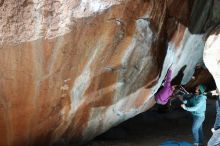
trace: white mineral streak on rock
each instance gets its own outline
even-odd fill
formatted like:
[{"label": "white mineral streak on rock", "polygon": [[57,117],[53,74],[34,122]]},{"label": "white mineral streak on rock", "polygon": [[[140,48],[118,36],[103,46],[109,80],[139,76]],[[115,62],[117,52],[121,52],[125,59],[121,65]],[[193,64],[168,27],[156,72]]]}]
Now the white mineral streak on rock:
[{"label": "white mineral streak on rock", "polygon": [[[95,136],[90,133],[94,133],[99,134],[105,131],[113,126],[118,124],[144,111],[142,110],[146,108],[145,106],[147,105],[144,104],[136,109],[137,108],[132,108],[133,105],[138,96],[142,89],[142,88],[126,96],[126,94],[130,88],[131,84],[131,82],[124,84],[124,82],[119,82],[115,85],[114,83],[113,87],[117,90],[116,91],[112,105],[108,107],[103,107],[93,108],[93,109],[90,114],[90,119],[89,117],[88,125],[85,131],[83,131],[84,135],[84,139],[89,139]],[[140,19],[136,21],[136,31],[134,34],[133,39],[131,43],[127,49],[126,49],[123,57],[121,62],[122,62],[123,67],[127,68],[128,66],[127,62],[128,63],[132,55],[134,50],[138,50],[141,52],[137,52],[143,55],[145,57],[140,58],[140,71],[135,75],[138,76],[144,68],[144,65],[151,65],[151,62],[149,62],[153,59],[149,56],[147,56],[151,47],[153,39],[153,33],[150,28],[149,25],[149,21],[147,21],[143,19]],[[123,78],[124,69],[121,74],[119,78]],[[97,133],[93,132],[99,128]],[[102,89],[102,92],[105,92],[105,90],[106,89]],[[101,123],[101,127],[99,127],[100,125]],[[96,114],[99,113],[101,114]],[[93,116],[95,115],[96,117]]]},{"label": "white mineral streak on rock", "polygon": [[[140,19],[136,21],[136,32],[134,34],[133,39],[131,43],[125,53],[121,61],[124,66],[126,66],[129,61],[128,61],[132,54],[133,50],[138,46],[135,45],[141,45],[141,49],[142,48],[146,50],[146,52],[150,50],[148,49],[151,49],[152,42],[154,38],[152,30],[150,28],[150,22],[146,20],[142,19]],[[142,52],[140,53],[145,53],[143,52]]]},{"label": "white mineral streak on rock", "polygon": [[95,135],[93,134],[100,134],[100,130],[99,132],[100,128],[104,125],[101,125],[102,122],[104,118],[105,118],[103,113],[105,112],[106,107],[101,107],[97,108],[93,108],[90,112],[90,118],[89,118],[90,120],[88,122],[87,128],[84,129],[83,134],[83,140],[89,140],[93,138],[94,138]]},{"label": "white mineral streak on rock", "polygon": [[[60,137],[65,131],[71,123],[76,111],[77,111],[78,107],[79,107],[83,104],[85,100],[84,96],[83,96],[87,88],[89,87],[92,76],[91,69],[90,67],[94,60],[98,54],[98,53],[103,46],[98,43],[97,42],[97,46],[94,50],[90,56],[87,63],[83,69],[81,74],[75,79],[73,86],[70,92],[71,100],[71,108],[69,113],[68,114],[68,118],[67,122],[69,123],[65,123],[64,130],[62,130],[61,134],[57,135],[56,135],[54,139],[56,139]],[[62,128],[62,123],[61,126]]]},{"label": "white mineral streak on rock", "polygon": [[68,114],[68,123],[65,123],[65,127],[67,127],[62,130],[61,134],[56,136],[55,139],[59,138],[59,137],[68,127],[71,123],[76,111],[77,111],[78,107],[82,105],[84,103],[85,99],[83,95],[88,87],[89,87],[92,75],[90,65],[91,67],[91,65],[98,54],[98,53],[103,46],[98,43],[97,42],[97,46],[94,50],[90,56],[91,56],[88,61],[88,63],[87,63],[82,71],[82,72],[75,80],[73,86],[71,90],[70,97],[71,95],[71,108],[69,113]]},{"label": "white mineral streak on rock", "polygon": [[[177,59],[177,66],[182,67],[183,64],[187,65],[186,69],[184,71],[184,76],[181,83],[184,84],[185,84],[190,81],[193,74],[194,74],[194,70],[193,70],[197,64],[203,64],[203,56],[204,42],[202,38],[203,36],[203,34],[198,35],[194,34],[191,34],[187,28],[186,30],[181,45],[181,49],[177,48],[177,51],[176,55],[181,57]],[[178,68],[175,70],[179,70]]]},{"label": "white mineral streak on rock", "polygon": [[[86,140],[93,138],[94,138],[94,133],[101,133],[98,131],[95,130],[101,130],[97,128],[101,126],[100,124],[103,122],[105,110],[108,107],[104,107],[104,106],[102,107],[92,108],[87,126],[87,127],[83,132],[83,138]],[[118,88],[122,85],[119,81],[118,83],[116,83],[112,85],[101,89],[91,94],[89,94],[89,96],[93,96],[99,92],[101,91],[103,95],[104,94],[108,93],[111,88],[113,90]],[[94,98],[92,98],[92,100],[97,100]]]},{"label": "white mineral streak on rock", "polygon": [[[102,122],[103,125],[102,126],[101,132],[103,132],[109,129],[110,128],[115,126],[121,123],[122,122],[127,120],[135,116],[140,113],[145,111],[146,107],[146,104],[142,103],[144,104],[142,105],[136,109],[137,108],[132,108],[128,106],[130,105],[126,106],[128,101],[131,105],[134,99],[135,100],[141,90],[143,90],[144,89],[140,89],[135,92],[135,93],[130,94],[130,95],[125,97],[121,100],[115,104],[107,108],[107,109],[105,112],[105,117],[103,121]],[[150,98],[146,98],[147,99],[147,103]]]},{"label": "white mineral streak on rock", "polygon": [[[194,69],[197,64],[202,64],[203,60],[202,59],[202,54],[204,47],[204,43],[202,39],[203,35],[201,35],[191,34],[188,29],[186,29],[182,40],[181,41],[180,46],[177,48],[175,48],[175,45],[171,42],[169,42],[168,47],[168,49],[176,50],[175,54],[173,54],[174,58],[174,63],[172,67],[173,71],[173,77],[175,77],[180,69],[185,65],[187,65],[186,69],[184,71],[184,76],[181,83],[184,84],[185,84],[190,81],[192,76],[194,72]],[[169,59],[171,57],[168,53],[165,57]],[[166,71],[164,75],[163,73],[163,78],[166,73]]]},{"label": "white mineral streak on rock", "polygon": [[93,53],[89,59],[88,63],[85,66],[82,72],[76,79],[73,85],[73,87],[71,91],[71,110],[70,114],[72,117],[72,115],[76,110],[84,101],[83,95],[86,90],[89,86],[89,85],[91,78],[91,71],[90,66],[95,58],[99,49],[95,49],[94,53]]},{"label": "white mineral streak on rock", "polygon": [[[124,70],[120,71],[120,75],[119,79],[124,79],[124,74],[128,71],[127,68],[129,68],[128,63],[129,63],[131,58],[134,53],[135,50],[138,56],[139,54],[140,56],[140,58],[138,58],[137,64],[139,68],[137,72],[131,77],[130,77],[129,81],[126,81],[126,84],[124,84],[117,89],[115,94],[114,101],[116,102],[120,100],[128,92],[132,88],[129,86],[134,86],[133,82],[137,81],[136,80],[142,72],[144,68],[144,67],[152,65],[151,62],[153,58],[148,54],[152,44],[154,36],[152,31],[150,28],[150,22],[143,19],[138,19],[136,22],[136,31],[133,36],[133,38],[129,46],[125,51],[124,56],[123,55],[121,62]],[[146,75],[148,71],[144,70],[146,71],[145,73]],[[122,80],[122,84],[124,81]],[[134,84],[138,84],[137,82]]]},{"label": "white mineral streak on rock", "polygon": [[[138,107],[137,109],[131,108],[134,102],[138,96],[141,90],[141,89],[137,90],[137,91],[126,96],[125,96],[128,91],[131,82],[124,84],[122,81],[122,85],[118,87],[116,91],[115,96],[114,104],[109,107],[105,113],[105,118],[103,124],[103,131],[110,127],[128,119],[136,115],[141,112]],[[150,28],[149,25],[149,21],[147,21],[143,19],[140,19],[136,21],[136,31],[134,34],[133,39],[131,43],[127,49],[126,49],[123,57],[121,63],[122,61],[122,66],[125,67],[125,71],[126,73],[126,68],[129,67],[127,63],[128,63],[130,58],[132,55],[134,50],[140,50],[142,51],[137,53],[142,53],[145,57],[144,56],[142,62],[140,65],[140,70],[144,69],[143,65],[147,65],[152,63],[147,63],[148,60],[149,62],[152,58],[149,56],[147,56],[152,44],[153,38],[153,33]],[[124,71],[121,71],[121,74],[119,78],[123,78],[123,75]],[[136,76],[140,75],[139,74],[138,72]]]},{"label": "white mineral streak on rock", "polygon": [[220,89],[220,34],[216,35],[215,36],[214,34],[209,36],[205,44],[204,53],[203,55],[205,64],[208,69],[213,76],[214,78],[218,89]]},{"label": "white mineral streak on rock", "polygon": [[119,4],[122,2],[117,0],[84,0],[80,1],[76,0],[55,0],[57,1],[49,0],[35,0],[31,1],[19,0],[8,0],[3,3],[0,9],[0,46],[5,42],[11,42],[18,43],[37,40],[41,38],[46,39],[51,39],[56,37],[61,36],[71,31],[70,26],[76,23],[74,19],[92,16],[109,8],[113,5]]},{"label": "white mineral streak on rock", "polygon": [[[191,34],[187,28],[183,28],[186,29],[184,35],[182,39],[178,48],[174,48],[177,45],[173,44],[177,42],[169,42],[168,44],[168,48],[166,56],[163,64],[163,68],[160,77],[156,86],[155,85],[152,91],[152,94],[155,94],[161,85],[166,75],[168,68],[173,64],[171,68],[173,71],[173,78],[177,75],[178,71],[185,65],[187,65],[186,69],[184,71],[184,76],[181,83],[185,84],[190,81],[192,76],[194,72],[193,67],[194,69],[197,64],[201,64],[203,63],[202,58],[202,54],[204,47],[204,43],[202,39],[203,35],[199,35]],[[182,34],[178,34],[176,35],[180,35]],[[178,28],[177,31],[179,31]]]}]

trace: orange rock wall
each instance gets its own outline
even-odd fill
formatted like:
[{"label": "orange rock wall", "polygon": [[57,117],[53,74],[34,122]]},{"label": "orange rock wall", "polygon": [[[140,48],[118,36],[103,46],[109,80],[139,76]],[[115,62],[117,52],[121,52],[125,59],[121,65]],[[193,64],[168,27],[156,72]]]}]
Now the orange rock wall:
[{"label": "orange rock wall", "polygon": [[192,6],[192,2],[187,1],[165,0],[83,0],[23,0],[19,1],[7,0],[0,0],[0,7],[0,132],[0,146],[47,146],[59,141],[69,142],[75,144],[91,139],[112,127],[150,108],[155,104],[153,96],[161,85],[169,66],[173,63],[172,68],[175,76],[183,66],[187,65],[182,83],[187,84],[194,72],[194,67],[202,61],[204,42],[201,34],[192,34],[188,28]]}]

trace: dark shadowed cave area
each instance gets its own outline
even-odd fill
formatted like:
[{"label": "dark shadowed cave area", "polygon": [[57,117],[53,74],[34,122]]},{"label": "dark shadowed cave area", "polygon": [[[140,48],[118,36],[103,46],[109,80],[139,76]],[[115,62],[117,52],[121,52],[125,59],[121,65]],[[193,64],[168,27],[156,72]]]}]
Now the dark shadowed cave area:
[{"label": "dark shadowed cave area", "polygon": [[[181,109],[173,109],[169,111],[164,110],[159,112],[153,107],[152,109],[146,112],[142,113],[131,119],[111,129],[102,135],[97,137],[94,140],[82,146],[157,146],[167,140],[171,140],[182,141],[192,142],[192,132],[191,134],[192,119],[191,114]],[[208,141],[212,134],[211,129],[215,120],[215,99],[209,99],[207,103],[206,119],[204,123],[205,142],[209,142]]]}]

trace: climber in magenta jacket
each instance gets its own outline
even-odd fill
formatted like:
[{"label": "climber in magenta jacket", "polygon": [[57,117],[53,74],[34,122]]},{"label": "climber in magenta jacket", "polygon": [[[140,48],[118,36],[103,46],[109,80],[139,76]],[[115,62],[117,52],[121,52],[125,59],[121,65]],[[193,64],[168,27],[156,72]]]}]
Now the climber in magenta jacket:
[{"label": "climber in magenta jacket", "polygon": [[155,99],[158,104],[164,105],[169,101],[169,97],[172,95],[175,88],[175,86],[171,86],[172,74],[172,70],[169,68],[166,76],[165,79],[164,87],[157,92],[155,96]]}]

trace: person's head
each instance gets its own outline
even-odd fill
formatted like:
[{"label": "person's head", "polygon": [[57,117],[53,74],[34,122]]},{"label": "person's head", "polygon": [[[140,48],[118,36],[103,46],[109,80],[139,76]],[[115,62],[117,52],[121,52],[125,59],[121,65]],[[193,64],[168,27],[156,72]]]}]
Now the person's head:
[{"label": "person's head", "polygon": [[198,94],[204,94],[204,93],[206,89],[205,85],[201,84],[197,86],[196,85],[195,93]]}]

